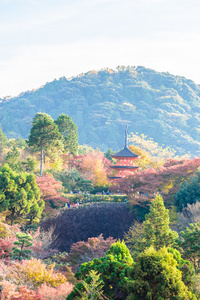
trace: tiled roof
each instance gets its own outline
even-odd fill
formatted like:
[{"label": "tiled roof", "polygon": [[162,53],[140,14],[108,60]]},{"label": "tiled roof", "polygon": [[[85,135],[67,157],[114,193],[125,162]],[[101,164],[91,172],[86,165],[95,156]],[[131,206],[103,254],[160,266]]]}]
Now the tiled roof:
[{"label": "tiled roof", "polygon": [[125,146],[122,150],[110,156],[114,157],[112,158],[123,157],[137,157],[139,156],[133,153],[133,152],[128,149],[129,148]]}]

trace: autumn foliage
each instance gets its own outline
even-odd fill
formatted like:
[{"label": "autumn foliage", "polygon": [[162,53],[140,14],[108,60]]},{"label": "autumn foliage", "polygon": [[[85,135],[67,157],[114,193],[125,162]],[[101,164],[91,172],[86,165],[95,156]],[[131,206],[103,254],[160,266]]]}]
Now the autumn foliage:
[{"label": "autumn foliage", "polygon": [[74,160],[73,161],[73,165],[81,174],[85,179],[90,180],[92,181],[94,186],[107,186],[108,184],[108,180],[107,175],[109,174],[110,170],[109,165],[110,167],[111,163],[108,159],[103,156],[103,153],[93,150],[84,155],[75,156]]},{"label": "autumn foliage", "polygon": [[1,262],[2,270],[0,267],[0,285],[2,286],[2,290],[0,295],[1,299],[10,300],[14,300],[18,299],[25,300],[39,299],[44,300],[64,300],[73,287],[72,285],[66,281],[66,277],[62,274],[55,271],[54,265],[47,266],[40,260],[33,258],[30,261],[24,260],[21,262],[16,261],[5,264],[6,263]]},{"label": "autumn foliage", "polygon": [[144,194],[151,198],[155,198],[155,193],[160,192],[165,200],[168,199],[172,199],[172,196],[176,193],[180,186],[180,184],[196,173],[197,170],[200,165],[200,158],[195,158],[193,159],[183,159],[179,160],[173,159],[166,160],[166,163],[157,170],[153,168],[148,169],[141,171],[136,172],[132,175],[127,178],[125,178],[118,180],[115,186],[113,184],[113,189],[120,189],[120,191],[126,193],[132,200],[132,204],[144,202]]},{"label": "autumn foliage", "polygon": [[62,185],[61,182],[55,180],[54,177],[48,174],[45,175],[41,177],[40,176],[36,176],[36,178],[37,184],[40,190],[40,194],[43,199],[48,199],[51,197],[55,197],[60,195],[59,191],[62,189]]},{"label": "autumn foliage", "polygon": [[62,183],[54,178],[52,175],[48,174],[45,175],[41,177],[40,176],[36,176],[36,178],[37,184],[40,190],[41,197],[45,202],[45,213],[53,211],[52,210],[52,206],[55,207],[61,207],[67,203],[68,201],[69,200],[61,196],[62,187]]},{"label": "autumn foliage", "polygon": [[90,261],[94,259],[95,258],[99,258],[105,255],[107,251],[108,251],[110,247],[110,245],[117,241],[111,237],[109,237],[106,239],[104,239],[102,234],[97,237],[87,238],[89,239],[85,242],[86,241],[80,241],[76,243],[72,244],[69,255],[68,256],[67,255],[65,260],[69,263],[72,268],[73,271],[76,271],[77,267],[78,269],[82,263]]}]

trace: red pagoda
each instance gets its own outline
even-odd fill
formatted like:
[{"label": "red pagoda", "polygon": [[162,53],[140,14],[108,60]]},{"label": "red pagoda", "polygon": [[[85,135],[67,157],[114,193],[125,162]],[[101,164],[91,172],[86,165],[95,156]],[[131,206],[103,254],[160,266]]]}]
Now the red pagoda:
[{"label": "red pagoda", "polygon": [[113,168],[111,169],[117,170],[117,175],[116,173],[115,177],[109,177],[115,179],[125,177],[132,174],[135,171],[139,168],[134,165],[134,160],[137,159],[138,155],[134,154],[133,152],[128,149],[128,141],[127,126],[126,124],[125,135],[125,147],[120,151],[115,154],[111,155],[111,157],[118,160],[117,164],[110,167]]}]

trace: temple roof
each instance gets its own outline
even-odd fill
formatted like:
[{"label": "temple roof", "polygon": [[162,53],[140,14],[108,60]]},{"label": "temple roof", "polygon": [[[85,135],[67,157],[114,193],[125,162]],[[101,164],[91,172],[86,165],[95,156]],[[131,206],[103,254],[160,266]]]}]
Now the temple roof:
[{"label": "temple roof", "polygon": [[140,167],[131,166],[127,166],[117,165],[113,165],[115,166],[110,166],[111,168],[116,169],[137,169]]},{"label": "temple roof", "polygon": [[139,156],[133,153],[133,152],[129,150],[127,146],[125,144],[125,147],[123,149],[116,153],[110,156],[114,158],[121,157],[125,157],[123,158],[128,157],[137,157]]}]

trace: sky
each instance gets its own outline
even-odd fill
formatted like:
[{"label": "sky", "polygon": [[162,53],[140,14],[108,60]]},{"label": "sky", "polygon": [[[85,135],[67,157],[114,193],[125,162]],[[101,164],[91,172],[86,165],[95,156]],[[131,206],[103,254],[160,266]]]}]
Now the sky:
[{"label": "sky", "polygon": [[200,0],[53,0],[0,0],[0,97],[15,96],[28,90],[38,89],[46,83],[64,76],[68,78],[93,70],[99,70],[103,68],[115,68],[119,66],[143,66],[159,72],[168,72],[174,75],[184,76],[200,85]]}]

